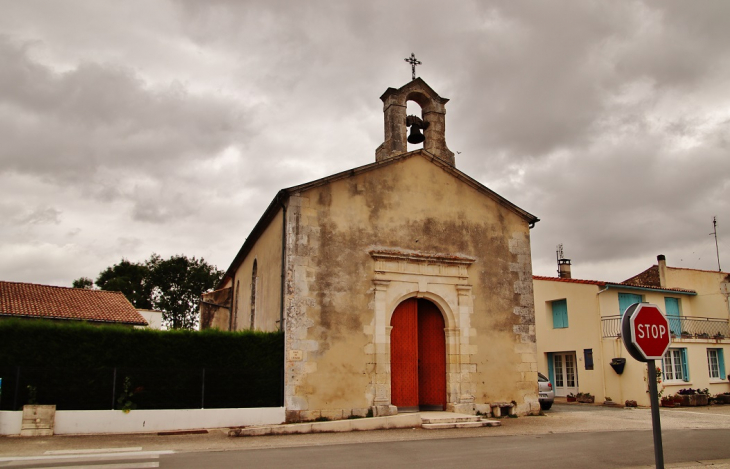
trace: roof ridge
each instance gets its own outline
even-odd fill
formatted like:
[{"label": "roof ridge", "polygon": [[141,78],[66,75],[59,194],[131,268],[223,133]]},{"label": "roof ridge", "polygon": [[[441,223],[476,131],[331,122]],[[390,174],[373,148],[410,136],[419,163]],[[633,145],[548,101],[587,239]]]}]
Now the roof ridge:
[{"label": "roof ridge", "polygon": [[717,270],[719,271],[700,269],[689,268],[683,267],[679,267],[667,266],[667,269],[684,270],[701,272],[714,273],[728,275],[730,275],[730,273],[723,271]]},{"label": "roof ridge", "polygon": [[10,281],[0,280],[0,283],[12,284],[21,285],[27,285],[47,288],[64,289],[64,290],[79,291],[102,292],[110,294],[124,294],[120,291],[111,290],[95,289],[91,289],[71,287],[52,285],[39,284],[30,282],[26,282]]}]

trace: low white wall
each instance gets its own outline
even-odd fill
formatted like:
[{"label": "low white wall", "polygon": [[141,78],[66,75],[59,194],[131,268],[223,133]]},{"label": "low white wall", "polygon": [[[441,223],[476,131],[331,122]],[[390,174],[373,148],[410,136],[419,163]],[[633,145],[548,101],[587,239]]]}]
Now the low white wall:
[{"label": "low white wall", "polygon": [[0,435],[19,435],[21,430],[22,420],[22,411],[0,411]]},{"label": "low white wall", "polygon": [[[54,433],[59,434],[127,433],[167,431],[259,425],[267,425],[283,423],[285,419],[285,411],[283,407],[273,408],[195,409],[167,410],[134,410],[127,413],[117,410],[79,411],[56,411]],[[0,412],[0,434],[10,435],[19,434],[22,420],[22,412]]]}]

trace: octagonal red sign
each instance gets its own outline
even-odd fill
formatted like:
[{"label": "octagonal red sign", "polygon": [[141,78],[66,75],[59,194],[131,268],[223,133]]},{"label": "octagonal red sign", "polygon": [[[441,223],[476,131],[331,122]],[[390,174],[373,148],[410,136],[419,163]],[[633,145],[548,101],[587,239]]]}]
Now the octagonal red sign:
[{"label": "octagonal red sign", "polygon": [[661,360],[669,347],[671,340],[671,333],[667,319],[660,309],[655,305],[647,303],[639,303],[629,319],[631,334],[631,341],[641,355],[648,360]]}]

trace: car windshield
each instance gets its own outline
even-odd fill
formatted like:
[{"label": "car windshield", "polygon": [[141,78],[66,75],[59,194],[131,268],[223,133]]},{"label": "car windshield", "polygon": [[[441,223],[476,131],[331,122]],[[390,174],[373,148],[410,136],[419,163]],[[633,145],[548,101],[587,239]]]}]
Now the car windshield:
[{"label": "car windshield", "polygon": [[546,382],[550,380],[540,373],[538,373],[538,381]]}]

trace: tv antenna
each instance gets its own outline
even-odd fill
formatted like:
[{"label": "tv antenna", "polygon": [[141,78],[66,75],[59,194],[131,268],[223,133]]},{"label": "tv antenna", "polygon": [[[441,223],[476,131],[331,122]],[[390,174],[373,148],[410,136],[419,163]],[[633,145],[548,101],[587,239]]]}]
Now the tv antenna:
[{"label": "tv antenna", "polygon": [[716,247],[716,252],[718,267],[718,271],[722,271],[720,264],[719,252],[717,236],[717,227],[716,216],[713,216],[713,232],[708,235],[714,236],[712,235],[714,235]]}]

